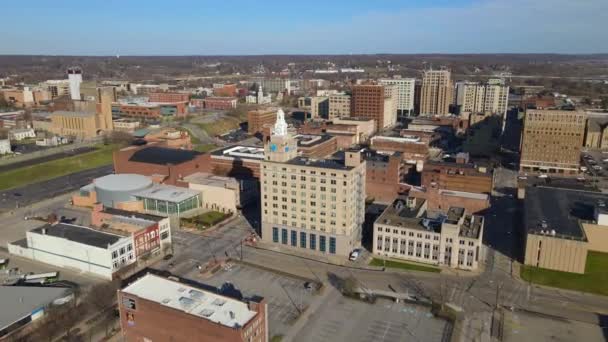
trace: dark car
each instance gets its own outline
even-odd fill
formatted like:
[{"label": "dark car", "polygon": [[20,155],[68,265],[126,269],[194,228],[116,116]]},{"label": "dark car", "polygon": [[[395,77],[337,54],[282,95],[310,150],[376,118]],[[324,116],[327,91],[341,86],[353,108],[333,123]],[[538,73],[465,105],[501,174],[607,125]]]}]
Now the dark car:
[{"label": "dark car", "polygon": [[172,258],[173,256],[172,254],[168,254],[164,256],[163,259],[164,260],[168,260]]}]

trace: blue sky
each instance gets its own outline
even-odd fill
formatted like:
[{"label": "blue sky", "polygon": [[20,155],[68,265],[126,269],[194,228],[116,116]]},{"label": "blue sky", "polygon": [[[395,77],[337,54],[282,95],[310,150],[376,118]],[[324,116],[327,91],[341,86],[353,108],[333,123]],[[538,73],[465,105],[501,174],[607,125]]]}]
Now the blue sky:
[{"label": "blue sky", "polygon": [[214,0],[79,0],[28,0],[3,3],[0,30],[0,54],[155,55],[283,54],[412,53],[544,53],[608,53],[608,0],[324,0],[291,1],[265,0]]}]

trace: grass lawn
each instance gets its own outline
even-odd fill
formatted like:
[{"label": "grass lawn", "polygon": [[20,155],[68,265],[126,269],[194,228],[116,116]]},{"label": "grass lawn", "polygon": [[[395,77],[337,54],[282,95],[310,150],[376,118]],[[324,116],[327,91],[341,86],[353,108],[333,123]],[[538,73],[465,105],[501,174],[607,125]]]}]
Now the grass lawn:
[{"label": "grass lawn", "polygon": [[187,227],[195,228],[200,229],[205,229],[210,227],[220,222],[230,215],[215,211],[210,211],[194,217],[188,218],[182,218],[182,224]]},{"label": "grass lawn", "polygon": [[[418,271],[431,272],[439,273],[440,269],[435,267],[422,265],[421,264],[404,262],[399,262],[390,260],[386,260],[386,268],[394,268],[401,269]],[[384,259],[373,258],[369,265],[372,266],[380,266],[380,267],[384,266]]]},{"label": "grass lawn", "polygon": [[530,266],[522,265],[520,275],[523,280],[542,285],[586,292],[589,292],[602,295],[608,295],[608,253],[593,252],[589,250],[586,262],[585,274],[580,274],[550,270]]},{"label": "grass lawn", "polygon": [[215,121],[211,123],[198,123],[197,125],[202,129],[206,131],[212,137],[216,136],[221,135],[235,129],[239,128],[239,124],[242,123],[240,119],[233,117],[226,116],[219,120]]},{"label": "grass lawn", "polygon": [[194,150],[198,151],[199,152],[208,152],[218,147],[217,145],[213,144],[202,144],[194,146]]},{"label": "grass lawn", "polygon": [[106,146],[102,146],[96,150],[82,154],[16,169],[0,173],[0,190],[8,189],[42,181],[93,168],[111,164],[112,162],[112,152],[115,146],[110,145]]}]

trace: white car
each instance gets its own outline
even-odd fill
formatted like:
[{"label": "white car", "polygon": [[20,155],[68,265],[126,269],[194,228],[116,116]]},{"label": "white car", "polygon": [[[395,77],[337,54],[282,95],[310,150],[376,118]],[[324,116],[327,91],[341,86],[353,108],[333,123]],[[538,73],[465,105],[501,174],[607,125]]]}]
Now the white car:
[{"label": "white car", "polygon": [[544,174],[541,174],[537,177],[543,179],[548,178],[548,175]]},{"label": "white car", "polygon": [[357,248],[350,253],[349,260],[352,261],[356,261],[360,254],[360,252]]},{"label": "white car", "polygon": [[588,170],[589,169],[585,166],[581,166],[580,169],[580,170],[584,172]]},{"label": "white car", "polygon": [[593,167],[592,165],[593,169],[598,170],[602,170],[602,167],[598,165],[594,165]]}]

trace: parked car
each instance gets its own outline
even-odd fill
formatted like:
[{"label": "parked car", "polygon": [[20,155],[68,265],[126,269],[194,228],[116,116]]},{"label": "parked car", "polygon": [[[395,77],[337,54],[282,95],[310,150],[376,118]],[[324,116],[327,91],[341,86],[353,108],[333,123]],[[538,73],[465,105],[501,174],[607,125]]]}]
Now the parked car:
[{"label": "parked car", "polygon": [[359,249],[355,249],[350,253],[349,260],[352,261],[356,261],[358,258],[360,254],[360,250]]}]

